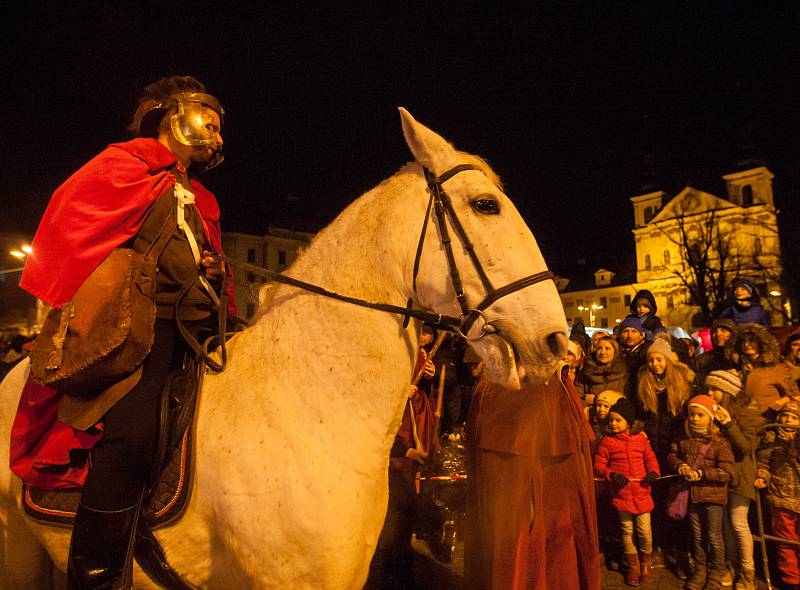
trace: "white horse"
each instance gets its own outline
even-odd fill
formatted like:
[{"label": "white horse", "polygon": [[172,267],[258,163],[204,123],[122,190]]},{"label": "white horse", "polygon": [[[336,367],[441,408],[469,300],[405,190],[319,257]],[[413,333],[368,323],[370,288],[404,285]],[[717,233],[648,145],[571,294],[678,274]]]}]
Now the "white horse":
[{"label": "white horse", "polygon": [[[267,310],[232,344],[226,371],[206,376],[198,407],[195,474],[189,506],[180,521],[155,532],[175,570],[190,583],[203,588],[351,589],[363,587],[387,507],[387,458],[401,420],[416,354],[416,332],[397,315],[340,302],[288,286],[274,287]],[[412,296],[416,307],[456,317],[460,314],[438,228],[433,221],[427,227],[415,289],[411,286],[415,254],[429,198],[423,167],[438,175],[465,162],[480,168],[463,171],[446,181],[446,192],[493,285],[505,285],[547,269],[534,238],[489,167],[480,159],[461,152],[400,108],[403,133],[415,160],[354,202],[316,237],[287,273],[333,291],[372,301],[403,305]],[[550,280],[519,289],[487,307],[485,317],[500,331],[472,343],[486,363],[485,376],[491,380],[518,388],[520,377],[537,380],[548,378],[566,347],[567,324],[555,286]],[[59,570],[65,571],[70,532],[30,521],[19,509],[20,481],[6,469],[0,470],[0,588],[39,588],[45,583],[47,553]],[[9,431],[29,365],[17,366],[0,387],[0,456],[8,457]],[[458,238],[453,237],[454,253],[469,302],[474,305],[487,294]],[[157,587],[137,568],[136,588]]]}]

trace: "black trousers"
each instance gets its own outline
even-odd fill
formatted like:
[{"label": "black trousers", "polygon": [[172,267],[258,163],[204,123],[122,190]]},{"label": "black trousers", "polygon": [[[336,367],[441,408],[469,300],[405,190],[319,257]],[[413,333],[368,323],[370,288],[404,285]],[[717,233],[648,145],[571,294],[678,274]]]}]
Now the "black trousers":
[{"label": "black trousers", "polygon": [[138,384],[108,411],[104,418],[104,436],[91,452],[89,473],[83,489],[82,502],[86,507],[98,510],[119,510],[133,506],[138,500],[142,489],[149,479],[157,446],[160,398],[163,387],[171,370],[180,366],[185,350],[183,341],[176,329],[174,320],[158,319],[155,324],[155,335],[153,347],[144,362],[142,376]]}]

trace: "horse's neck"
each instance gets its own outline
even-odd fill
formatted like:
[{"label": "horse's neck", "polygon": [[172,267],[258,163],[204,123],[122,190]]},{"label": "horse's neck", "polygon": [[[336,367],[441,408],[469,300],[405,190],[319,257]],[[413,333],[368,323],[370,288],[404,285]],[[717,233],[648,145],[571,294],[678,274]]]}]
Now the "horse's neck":
[{"label": "horse's neck", "polygon": [[[317,433],[329,430],[354,442],[360,437],[376,441],[375,452],[390,444],[403,408],[403,393],[409,382],[415,349],[412,332],[402,329],[399,316],[336,301],[290,287],[275,287],[265,312],[243,336],[233,356],[229,371],[243,372],[243,382],[277,382],[287,390],[267,392],[269,403],[282,404],[284,413],[312,426]],[[407,297],[415,246],[424,211],[423,203],[418,215],[399,215],[397,205],[381,192],[393,187],[393,199],[403,199],[402,187],[408,185],[408,178],[399,180],[395,177],[364,195],[320,234],[286,274],[337,292],[371,301],[404,305]],[[269,361],[258,362],[264,355],[270,356]],[[236,352],[247,360],[239,361]]]}]

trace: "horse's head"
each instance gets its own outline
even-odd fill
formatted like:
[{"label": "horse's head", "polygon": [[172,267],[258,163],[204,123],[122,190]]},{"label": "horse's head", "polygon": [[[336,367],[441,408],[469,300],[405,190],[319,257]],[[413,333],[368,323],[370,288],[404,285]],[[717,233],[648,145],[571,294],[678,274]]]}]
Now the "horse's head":
[{"label": "horse's head", "polygon": [[[456,150],[442,137],[416,121],[406,110],[401,108],[400,112],[405,139],[419,168],[419,182],[427,185],[431,194],[441,188],[452,205],[452,211],[443,214],[452,244],[453,265],[449,262],[439,216],[431,210],[425,235],[416,281],[416,296],[421,305],[438,313],[475,320],[463,328],[473,347],[486,364],[484,375],[490,381],[518,389],[521,375],[538,382],[548,378],[567,349],[567,327],[562,305],[554,284],[545,274],[547,267],[534,237],[511,201],[503,192],[499,179],[483,160]],[[456,268],[463,284],[464,302],[459,304],[451,274]],[[464,313],[464,309],[483,307],[482,315]],[[474,257],[468,252],[467,239],[474,247]]]}]

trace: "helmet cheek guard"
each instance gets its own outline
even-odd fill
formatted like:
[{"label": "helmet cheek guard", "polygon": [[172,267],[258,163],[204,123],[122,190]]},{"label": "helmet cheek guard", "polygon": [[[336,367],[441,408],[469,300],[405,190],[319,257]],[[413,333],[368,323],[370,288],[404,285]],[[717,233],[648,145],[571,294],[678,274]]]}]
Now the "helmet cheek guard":
[{"label": "helmet cheek guard", "polygon": [[156,136],[160,120],[169,112],[169,124],[172,135],[179,143],[191,147],[210,147],[214,152],[208,161],[202,163],[196,162],[201,171],[206,171],[220,164],[224,158],[221,152],[222,147],[218,142],[219,129],[210,111],[216,112],[219,117],[221,126],[224,115],[224,110],[217,98],[210,94],[194,92],[187,92],[172,95],[166,100],[150,109],[143,117],[139,132],[143,136]]},{"label": "helmet cheek guard", "polygon": [[201,93],[183,93],[170,98],[174,99],[173,113],[170,117],[170,128],[175,138],[185,146],[216,146],[219,129],[210,111],[216,111],[221,121],[224,115],[224,111],[218,101],[213,96]]}]

